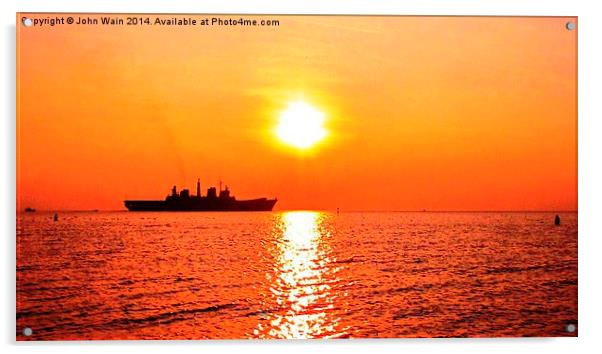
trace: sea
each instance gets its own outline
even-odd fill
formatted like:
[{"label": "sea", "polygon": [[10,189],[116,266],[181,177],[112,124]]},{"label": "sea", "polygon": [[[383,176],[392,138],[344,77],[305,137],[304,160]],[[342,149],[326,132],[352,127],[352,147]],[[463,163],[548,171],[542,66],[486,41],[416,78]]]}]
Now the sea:
[{"label": "sea", "polygon": [[[17,214],[16,273],[16,340],[225,339],[455,337],[578,336],[577,297],[577,212],[340,212],[303,211],[198,213],[94,212],[58,212],[58,220],[46,212],[21,213]],[[555,214],[560,215],[561,225],[554,224]]]}]

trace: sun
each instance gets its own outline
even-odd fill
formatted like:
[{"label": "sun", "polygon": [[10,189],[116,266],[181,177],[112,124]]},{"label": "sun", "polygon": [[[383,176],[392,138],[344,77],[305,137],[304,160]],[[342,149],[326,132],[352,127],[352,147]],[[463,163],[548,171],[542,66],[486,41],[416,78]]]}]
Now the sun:
[{"label": "sun", "polygon": [[302,101],[296,101],[290,103],[284,111],[279,115],[279,122],[275,130],[277,137],[286,144],[301,149],[307,149],[313,146],[322,140],[327,136],[327,131],[324,126],[325,114],[314,107]]}]

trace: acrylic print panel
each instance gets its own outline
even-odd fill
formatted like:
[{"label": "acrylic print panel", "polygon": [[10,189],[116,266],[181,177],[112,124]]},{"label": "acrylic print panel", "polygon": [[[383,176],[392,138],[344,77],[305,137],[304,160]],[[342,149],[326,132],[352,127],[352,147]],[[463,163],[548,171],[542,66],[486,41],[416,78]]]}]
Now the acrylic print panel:
[{"label": "acrylic print panel", "polygon": [[464,17],[93,14],[17,14],[17,159],[16,340],[317,338],[577,336],[577,154],[576,73],[577,19],[569,17]]}]

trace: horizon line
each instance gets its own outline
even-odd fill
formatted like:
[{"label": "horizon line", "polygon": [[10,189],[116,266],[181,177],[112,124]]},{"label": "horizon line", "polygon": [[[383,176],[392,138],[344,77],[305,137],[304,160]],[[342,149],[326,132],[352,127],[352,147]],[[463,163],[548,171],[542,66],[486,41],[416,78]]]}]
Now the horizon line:
[{"label": "horizon line", "polygon": [[[411,209],[405,210],[364,210],[358,209],[340,210],[339,208],[331,209],[322,209],[299,208],[295,209],[272,210],[271,212],[311,211],[320,212],[344,212],[348,213],[367,212],[386,212],[397,213],[405,212],[409,213],[436,212],[442,213],[449,212],[463,213],[478,212],[483,213],[487,212],[492,213],[503,213],[546,212],[578,212],[578,209],[571,210],[569,209],[519,209],[507,210],[501,209],[497,210],[493,209],[474,210],[456,209],[444,210],[446,209],[436,210],[427,210],[429,209],[415,210]],[[126,209],[35,209],[35,212],[130,212]],[[193,213],[197,212],[204,213],[210,212],[223,213],[229,211],[156,211],[160,213],[171,212],[178,212]],[[17,212],[26,213],[25,209],[18,209]],[[136,213],[150,213],[148,212],[133,212]],[[236,213],[240,213],[240,211],[230,211]]]}]

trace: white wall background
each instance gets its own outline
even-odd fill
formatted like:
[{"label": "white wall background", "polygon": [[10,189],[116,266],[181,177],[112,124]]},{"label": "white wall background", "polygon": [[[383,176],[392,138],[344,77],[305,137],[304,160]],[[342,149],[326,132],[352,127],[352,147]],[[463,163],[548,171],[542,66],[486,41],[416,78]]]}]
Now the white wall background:
[{"label": "white wall background", "polygon": [[[559,1],[555,0],[422,0],[406,1],[374,0],[323,0],[319,1],[245,0],[200,1],[188,0],[82,0],[3,0],[0,15],[2,26],[0,54],[2,78],[0,93],[2,116],[0,123],[1,212],[2,230],[0,237],[0,278],[0,332],[2,353],[98,353],[132,351],[144,351],[148,353],[193,353],[219,351],[225,353],[279,351],[294,353],[304,353],[309,351],[359,353],[370,351],[381,353],[432,353],[449,352],[489,354],[498,353],[559,353],[600,352],[602,345],[601,307],[602,239],[602,167],[602,77],[601,73],[602,59],[602,12],[596,1],[574,0]],[[579,16],[579,277],[579,338],[525,339],[426,339],[310,341],[265,341],[127,342],[15,343],[15,336],[15,105],[15,14],[19,12],[128,12],[259,13],[393,14],[450,15],[542,15]]]}]

